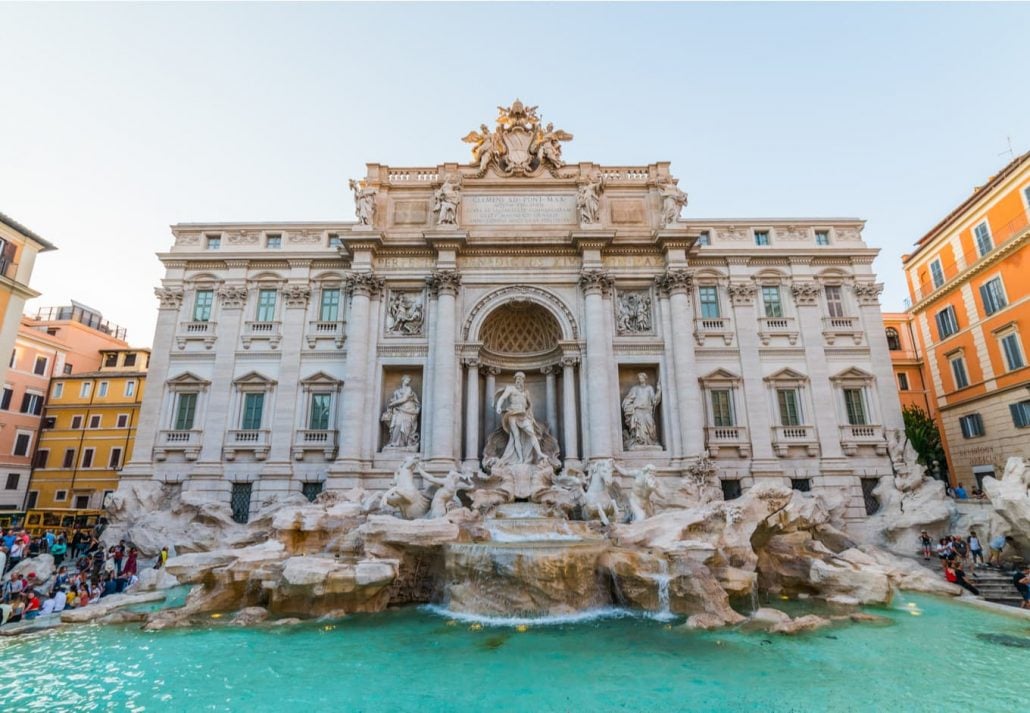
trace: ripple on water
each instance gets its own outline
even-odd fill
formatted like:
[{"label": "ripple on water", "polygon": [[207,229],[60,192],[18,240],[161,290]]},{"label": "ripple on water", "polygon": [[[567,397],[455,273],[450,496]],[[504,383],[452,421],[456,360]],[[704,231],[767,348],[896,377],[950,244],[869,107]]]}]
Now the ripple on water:
[{"label": "ripple on water", "polygon": [[[853,711],[1024,710],[1030,649],[1003,644],[1028,640],[1026,623],[929,597],[908,597],[922,615],[913,617],[908,606],[877,611],[894,622],[894,626],[845,625],[793,638],[732,631],[693,632],[619,610],[605,610],[580,619],[548,622],[513,620],[499,627],[472,621],[451,622],[451,613],[412,608],[338,620],[328,632],[320,622],[279,630],[198,629],[148,633],[132,627],[81,627],[23,640],[0,639],[0,710],[281,711],[285,705],[303,710],[408,711],[423,713],[492,709],[500,711],[631,710],[778,711]],[[965,684],[950,687],[942,699],[940,664],[957,661]]]}]

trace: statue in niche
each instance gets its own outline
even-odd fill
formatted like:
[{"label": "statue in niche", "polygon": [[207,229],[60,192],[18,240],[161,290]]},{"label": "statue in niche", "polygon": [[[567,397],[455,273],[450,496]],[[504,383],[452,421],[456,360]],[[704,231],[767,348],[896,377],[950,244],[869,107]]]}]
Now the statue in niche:
[{"label": "statue in niche", "polygon": [[416,336],[422,333],[424,318],[423,306],[420,295],[412,296],[404,293],[394,292],[391,297],[388,309],[387,322],[387,333],[406,336]]},{"label": "statue in niche", "polygon": [[360,224],[369,226],[373,225],[375,210],[375,201],[377,190],[367,184],[365,180],[357,181],[350,179],[349,186],[354,193],[355,209],[355,214]]},{"label": "statue in niche", "polygon": [[647,291],[641,292],[621,292],[617,301],[618,310],[617,326],[619,332],[624,334],[647,333],[652,330],[651,315],[651,297]]},{"label": "statue in niche", "polygon": [[461,202],[461,175],[450,175],[445,180],[441,187],[434,192],[434,212],[438,214],[437,225],[457,225],[457,209]]},{"label": "statue in niche", "polygon": [[416,450],[419,444],[418,419],[420,412],[420,404],[419,397],[411,386],[411,377],[404,374],[401,378],[401,384],[393,393],[382,416],[382,421],[387,424],[389,431],[389,438],[386,448],[398,450]]},{"label": "statue in niche", "polygon": [[603,178],[600,173],[596,172],[590,176],[586,182],[580,184],[577,193],[577,207],[581,224],[595,224],[600,222],[600,196],[603,189]]},{"label": "statue in niche", "polygon": [[648,383],[648,375],[642,372],[638,374],[638,383],[630,388],[622,403],[625,427],[624,434],[624,447],[628,450],[660,448],[655,418],[655,410],[661,399],[661,386],[653,387]]},{"label": "statue in niche", "polygon": [[501,416],[501,427],[508,435],[508,441],[504,451],[495,464],[502,465],[546,463],[550,461],[541,449],[540,439],[543,429],[533,416],[530,394],[525,387],[525,374],[517,371],[514,376],[515,383],[504,388],[495,402],[496,413]]},{"label": "statue in niche", "polygon": [[662,225],[668,225],[678,220],[683,207],[687,205],[687,194],[678,188],[674,180],[667,177],[664,181],[659,183],[657,187],[662,200]]}]

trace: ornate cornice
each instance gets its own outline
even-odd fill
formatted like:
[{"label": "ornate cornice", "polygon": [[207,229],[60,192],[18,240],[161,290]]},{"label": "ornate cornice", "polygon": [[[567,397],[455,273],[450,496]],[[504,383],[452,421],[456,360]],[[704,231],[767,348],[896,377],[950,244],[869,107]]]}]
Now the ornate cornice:
[{"label": "ornate cornice", "polygon": [[821,291],[820,287],[816,282],[794,282],[790,288],[796,304],[809,306],[816,305]]},{"label": "ornate cornice", "polygon": [[218,295],[222,308],[242,308],[246,303],[248,291],[246,287],[235,285],[225,285],[218,289]]},{"label": "ornate cornice", "polygon": [[693,283],[693,272],[685,269],[669,269],[662,275],[656,277],[655,282],[659,289],[663,292],[670,295],[680,292],[687,293],[692,289]]},{"label": "ornate cornice", "polygon": [[380,277],[371,272],[358,272],[350,274],[348,282],[348,286],[351,292],[355,295],[360,295],[371,297],[379,294],[383,288],[384,280]]},{"label": "ornate cornice", "polygon": [[296,308],[302,308],[306,307],[312,291],[308,285],[296,284],[289,284],[284,287],[282,291],[287,307]]},{"label": "ornate cornice", "polygon": [[599,269],[587,269],[580,272],[579,284],[585,295],[596,294],[607,294],[612,288],[613,282],[607,271]]},{"label": "ornate cornice", "polygon": [[438,296],[442,294],[451,295],[456,295],[459,290],[461,282],[461,273],[456,270],[437,270],[425,279],[433,296]]},{"label": "ornate cornice", "polygon": [[757,289],[755,284],[750,281],[733,281],[728,285],[727,290],[733,305],[743,306],[752,304]]},{"label": "ornate cornice", "polygon": [[160,288],[155,288],[154,293],[159,300],[161,309],[174,309],[178,310],[181,306],[184,297],[184,293],[183,289],[178,287],[172,288],[162,287]]}]

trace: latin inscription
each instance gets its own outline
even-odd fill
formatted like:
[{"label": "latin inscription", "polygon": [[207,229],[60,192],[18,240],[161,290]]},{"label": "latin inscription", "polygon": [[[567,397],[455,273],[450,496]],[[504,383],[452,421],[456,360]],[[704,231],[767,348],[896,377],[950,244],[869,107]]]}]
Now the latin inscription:
[{"label": "latin inscription", "polygon": [[570,194],[559,194],[555,195],[477,195],[465,196],[463,203],[463,225],[568,225],[576,223],[576,197]]}]

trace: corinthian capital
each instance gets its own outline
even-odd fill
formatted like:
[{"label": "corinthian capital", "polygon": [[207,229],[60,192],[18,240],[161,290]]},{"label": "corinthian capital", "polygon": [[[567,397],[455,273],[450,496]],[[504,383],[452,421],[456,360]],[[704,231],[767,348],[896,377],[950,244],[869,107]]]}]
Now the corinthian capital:
[{"label": "corinthian capital", "polygon": [[184,295],[183,289],[178,287],[168,288],[161,287],[154,290],[155,295],[159,300],[160,308],[165,309],[178,309],[181,305],[183,301]]},{"label": "corinthian capital", "polygon": [[885,287],[882,283],[856,283],[852,288],[853,292],[861,305],[878,305],[879,297]]},{"label": "corinthian capital", "polygon": [[245,305],[247,298],[247,288],[243,286],[229,285],[221,287],[218,291],[218,296],[223,308],[241,308]]},{"label": "corinthian capital", "polygon": [[434,296],[442,294],[456,295],[461,283],[461,274],[456,270],[439,270],[432,273],[426,280],[431,291]]},{"label": "corinthian capital", "polygon": [[361,295],[369,297],[379,294],[383,287],[384,282],[383,278],[377,276],[371,272],[359,272],[353,273],[349,276],[349,289],[356,295]]},{"label": "corinthian capital", "polygon": [[662,275],[655,278],[656,284],[660,290],[668,294],[679,292],[689,292],[693,284],[693,275],[691,271],[684,269],[669,269]]},{"label": "corinthian capital", "polygon": [[819,285],[813,282],[794,282],[791,286],[791,291],[797,305],[807,305],[811,306],[817,304],[821,289]]},{"label": "corinthian capital", "polygon": [[731,298],[733,305],[747,305],[752,304],[754,298],[757,290],[756,286],[753,282],[747,281],[742,281],[738,282],[732,282],[727,286],[727,291]]},{"label": "corinthian capital", "polygon": [[584,293],[588,295],[594,293],[601,294],[605,294],[611,289],[613,282],[607,271],[598,269],[587,269],[580,272],[579,284]]},{"label": "corinthian capital", "polygon": [[288,284],[282,290],[287,307],[298,307],[302,308],[306,306],[311,293],[311,289],[308,285],[296,284]]}]

